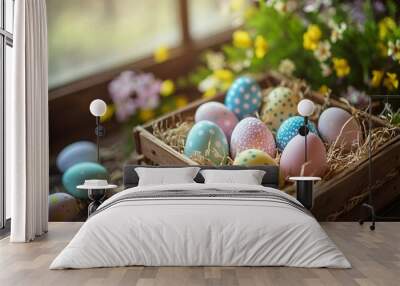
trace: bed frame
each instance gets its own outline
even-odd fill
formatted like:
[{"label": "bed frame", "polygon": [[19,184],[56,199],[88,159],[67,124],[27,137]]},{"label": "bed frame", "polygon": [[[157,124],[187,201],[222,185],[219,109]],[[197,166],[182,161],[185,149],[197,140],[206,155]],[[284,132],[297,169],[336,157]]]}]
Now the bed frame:
[{"label": "bed frame", "polygon": [[[266,165],[264,166],[254,166],[250,167],[236,166],[217,166],[219,167],[211,166],[201,166],[197,165],[194,167],[200,167],[202,170],[207,169],[235,170],[246,170],[251,169],[262,170],[267,171],[263,178],[262,183],[263,186],[270,187],[278,189],[279,183],[279,167]],[[166,168],[170,168],[172,167],[177,168],[188,167],[186,166],[166,166],[168,165],[160,166],[132,165],[125,165],[124,168],[124,172],[123,179],[124,189],[135,187],[138,185],[139,177],[135,170],[136,167]],[[195,178],[196,183],[204,183],[204,179],[199,172]]]}]

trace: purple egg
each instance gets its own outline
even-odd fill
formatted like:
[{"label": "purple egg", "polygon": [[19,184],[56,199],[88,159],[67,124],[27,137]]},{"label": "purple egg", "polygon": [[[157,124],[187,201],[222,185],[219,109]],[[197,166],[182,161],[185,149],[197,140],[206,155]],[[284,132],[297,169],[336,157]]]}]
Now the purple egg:
[{"label": "purple egg", "polygon": [[212,122],[219,126],[222,130],[226,136],[229,142],[233,130],[237,124],[238,120],[235,114],[228,109],[225,105],[219,102],[212,101],[203,104],[198,108],[195,114],[195,121],[196,123],[203,120],[207,120]]}]

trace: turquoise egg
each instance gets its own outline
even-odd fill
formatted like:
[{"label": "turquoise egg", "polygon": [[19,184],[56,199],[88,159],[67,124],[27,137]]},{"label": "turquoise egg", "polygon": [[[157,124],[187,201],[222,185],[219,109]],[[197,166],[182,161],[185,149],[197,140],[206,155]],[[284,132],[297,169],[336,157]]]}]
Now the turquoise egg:
[{"label": "turquoise egg", "polygon": [[184,150],[184,154],[189,157],[196,156],[194,155],[199,154],[209,160],[212,164],[217,165],[225,164],[226,162],[229,150],[228,143],[225,135],[221,128],[211,121],[203,120],[195,124],[190,131],[187,138]]},{"label": "turquoise egg", "polygon": [[260,107],[261,103],[261,90],[258,84],[255,80],[247,76],[243,76],[236,79],[228,91],[225,100],[225,105],[240,119],[250,115],[254,115]]},{"label": "turquoise egg", "polygon": [[57,157],[56,162],[58,169],[63,173],[70,167],[78,163],[85,162],[97,162],[97,149],[95,144],[91,142],[87,141],[78,141],[67,146],[59,153]]},{"label": "turquoise egg", "polygon": [[108,173],[106,169],[101,165],[96,163],[88,162],[85,162],[76,164],[68,169],[63,175],[62,180],[63,185],[67,192],[76,198],[83,199],[88,199],[87,190],[80,190],[76,189],[77,186],[83,184],[85,180],[92,179],[108,179]]},{"label": "turquoise egg", "polygon": [[[284,150],[284,149],[291,139],[297,135],[298,135],[299,128],[303,125],[304,121],[304,118],[300,116],[295,116],[287,119],[282,123],[278,130],[276,135],[276,139],[277,145],[279,150]],[[311,132],[317,135],[318,135],[318,132],[316,126],[310,120],[307,125],[310,131]]]},{"label": "turquoise egg", "polygon": [[76,221],[79,216],[80,210],[78,202],[74,197],[69,194],[65,193],[56,193],[49,195],[49,221]]}]

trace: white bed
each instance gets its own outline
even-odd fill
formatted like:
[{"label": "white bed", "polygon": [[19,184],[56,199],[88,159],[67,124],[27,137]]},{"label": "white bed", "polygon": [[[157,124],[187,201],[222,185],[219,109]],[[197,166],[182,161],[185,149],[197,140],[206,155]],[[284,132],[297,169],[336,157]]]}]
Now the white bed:
[{"label": "white bed", "polygon": [[278,190],[262,186],[230,184],[204,184],[192,183],[169,185],[143,186],[126,189],[103,203],[96,214],[89,218],[69,244],[51,264],[50,269],[108,267],[135,265],[158,266],[276,266],[350,268],[350,264],[342,253],[330,239],[313,216],[292,197]]}]

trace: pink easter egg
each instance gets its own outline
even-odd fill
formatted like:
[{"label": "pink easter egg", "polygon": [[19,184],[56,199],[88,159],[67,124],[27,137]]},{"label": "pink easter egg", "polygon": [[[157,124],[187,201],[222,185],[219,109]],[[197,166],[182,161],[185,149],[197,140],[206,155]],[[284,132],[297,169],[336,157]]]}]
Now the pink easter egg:
[{"label": "pink easter egg", "polygon": [[301,174],[302,167],[305,162],[305,136],[297,135],[289,141],[282,153],[280,160],[280,170],[285,178],[291,176],[322,176],[327,168],[327,158],[325,146],[319,137],[312,133],[307,134],[307,159],[308,164],[304,166],[304,174]]},{"label": "pink easter egg", "polygon": [[275,141],[273,135],[266,125],[260,120],[256,118],[252,117],[248,117],[243,119],[237,124],[232,133],[231,138],[231,142],[230,149],[232,158],[235,158],[236,154],[248,149],[257,149],[265,152],[273,158],[275,157],[276,151],[276,146]]},{"label": "pink easter egg", "polygon": [[333,144],[337,140],[337,147],[343,146],[344,149],[348,151],[361,140],[361,129],[359,125],[356,120],[352,118],[351,114],[344,110],[340,108],[335,107],[331,107],[322,112],[319,119],[318,124],[318,129],[319,133],[325,142],[329,144]]},{"label": "pink easter egg", "polygon": [[223,131],[229,141],[233,130],[238,122],[236,115],[232,112],[223,104],[219,102],[212,101],[203,104],[196,110],[195,117],[195,121],[196,123],[203,120],[207,120],[212,122],[219,126]]}]

